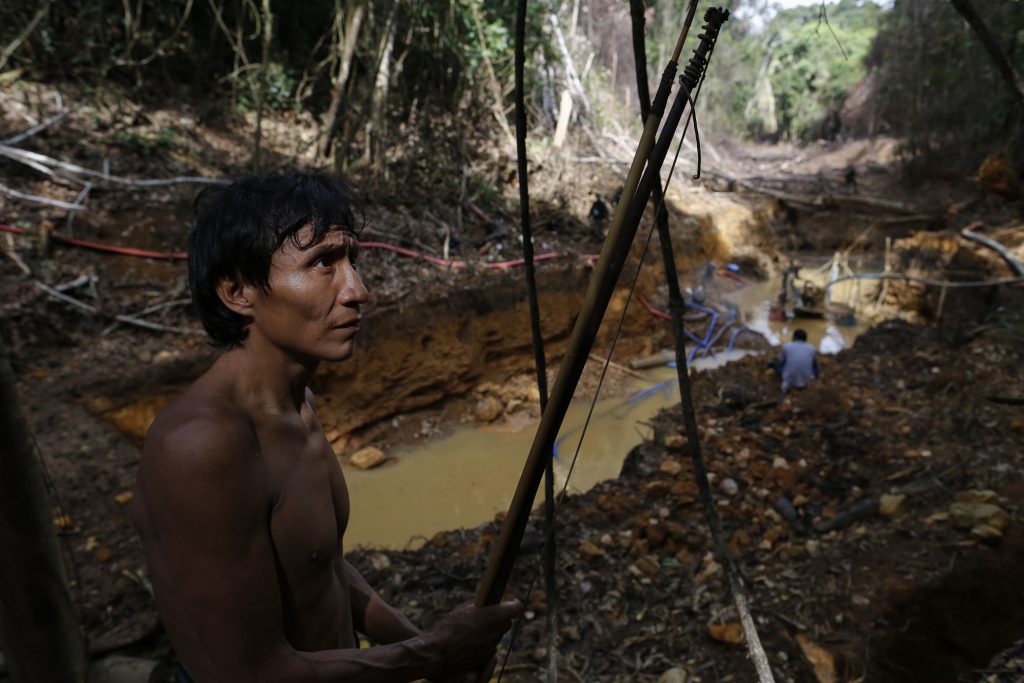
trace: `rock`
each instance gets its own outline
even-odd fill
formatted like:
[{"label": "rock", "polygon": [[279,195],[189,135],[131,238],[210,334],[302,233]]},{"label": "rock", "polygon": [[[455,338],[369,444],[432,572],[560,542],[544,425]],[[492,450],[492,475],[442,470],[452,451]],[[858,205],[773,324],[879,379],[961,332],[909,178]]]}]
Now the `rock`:
[{"label": "rock", "polygon": [[178,351],[162,350],[154,355],[151,362],[158,364],[166,363],[174,360],[179,357],[180,353]]},{"label": "rock", "polygon": [[664,672],[659,678],[657,683],[687,683],[687,674],[683,669],[673,668]]},{"label": "rock", "polygon": [[680,435],[669,435],[664,438],[663,444],[667,449],[680,450],[685,446],[687,441],[685,437]]},{"label": "rock", "polygon": [[385,570],[391,567],[391,562],[387,555],[380,553],[375,553],[370,556],[370,562],[373,568],[377,570]]},{"label": "rock", "polygon": [[650,576],[653,576],[659,573],[660,569],[656,556],[645,556],[638,559],[633,566],[637,567],[642,572]]},{"label": "rock", "polygon": [[674,476],[678,474],[682,471],[683,467],[678,461],[671,459],[667,459],[661,463],[659,470],[664,473]]},{"label": "rock", "polygon": [[477,420],[483,422],[491,422],[501,415],[503,408],[502,402],[492,396],[486,396],[477,401],[474,407],[474,415]]},{"label": "rock", "polygon": [[996,527],[986,524],[975,525],[971,530],[971,535],[984,540],[989,540],[1002,538],[1003,534],[1002,530]]},{"label": "rock", "polygon": [[959,528],[971,528],[981,525],[986,525],[994,528],[1001,532],[1009,526],[1011,519],[1008,514],[999,507],[993,504],[963,503],[958,502],[951,505],[949,509],[950,517],[954,525]]},{"label": "rock", "polygon": [[785,458],[779,456],[775,456],[773,460],[772,467],[776,469],[788,469],[789,465]]},{"label": "rock", "polygon": [[724,643],[734,645],[742,645],[745,641],[742,627],[737,621],[725,624],[708,624],[707,629],[708,635],[714,640]]},{"label": "rock", "polygon": [[879,506],[879,514],[885,519],[891,520],[902,516],[906,511],[906,496],[901,494],[884,494],[880,497]]},{"label": "rock", "polygon": [[663,544],[669,533],[667,527],[659,521],[652,519],[644,526],[642,536],[648,540],[651,546],[657,547]]},{"label": "rock", "polygon": [[929,524],[929,525],[940,522],[943,522],[949,519],[949,512],[937,512],[930,515],[922,520],[925,524]]},{"label": "rock", "polygon": [[361,449],[351,456],[350,461],[350,465],[358,469],[365,470],[371,469],[380,465],[386,460],[386,455],[380,449],[371,446]]},{"label": "rock", "polygon": [[998,496],[995,491],[987,490],[967,490],[956,493],[954,497],[955,502],[959,503],[978,504],[990,504],[994,505],[998,504]]},{"label": "rock", "polygon": [[149,660],[118,655],[112,655],[92,664],[89,670],[88,683],[147,683],[159,662]]},{"label": "rock", "polygon": [[820,683],[836,683],[837,677],[835,657],[831,652],[812,641],[803,634],[797,634],[796,639],[804,656],[813,669],[816,680]]},{"label": "rock", "polygon": [[731,497],[736,495],[740,489],[734,479],[730,478],[726,478],[720,483],[719,488],[722,492],[724,494]]}]

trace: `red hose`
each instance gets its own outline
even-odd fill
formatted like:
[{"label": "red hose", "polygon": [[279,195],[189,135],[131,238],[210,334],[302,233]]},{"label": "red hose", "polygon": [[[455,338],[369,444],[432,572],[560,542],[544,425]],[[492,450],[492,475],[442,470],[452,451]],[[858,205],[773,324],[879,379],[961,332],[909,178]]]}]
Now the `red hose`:
[{"label": "red hose", "polygon": [[[144,258],[168,260],[187,260],[186,252],[161,252],[109,245],[69,237],[53,231],[50,236],[57,242],[103,252]],[[390,244],[378,242],[359,242],[362,248],[387,250],[407,257],[421,259],[438,267],[460,269],[468,267],[467,262],[442,259]],[[520,266],[526,262],[520,258],[507,261],[484,263],[483,267],[497,269]],[[6,224],[0,224],[0,232],[16,234],[25,234],[24,229]],[[547,252],[535,256],[534,261],[544,261],[560,258],[562,255],[552,252]]]},{"label": "red hose", "polygon": [[718,274],[728,277],[748,286],[754,284],[753,282],[731,271],[727,270],[720,270]]},{"label": "red hose", "polygon": [[[53,231],[49,236],[56,242],[82,247],[98,251],[144,258],[167,260],[186,260],[188,255],[184,252],[161,252],[114,246],[72,238]],[[22,234],[26,232],[24,229],[5,224],[0,224],[0,232],[16,234]]]},{"label": "red hose", "polygon": [[672,320],[671,315],[653,306],[642,294],[638,294],[638,299],[643,306],[652,316],[667,320]]}]

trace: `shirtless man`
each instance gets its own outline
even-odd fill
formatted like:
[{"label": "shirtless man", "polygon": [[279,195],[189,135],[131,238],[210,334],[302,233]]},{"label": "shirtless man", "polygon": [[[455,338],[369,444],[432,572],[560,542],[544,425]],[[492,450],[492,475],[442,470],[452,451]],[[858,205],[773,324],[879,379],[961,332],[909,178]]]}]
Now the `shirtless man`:
[{"label": "shirtless man", "polygon": [[[189,277],[195,305],[213,343],[225,349],[206,373],[161,413],[146,436],[132,515],[141,538],[160,616],[188,676],[199,683],[394,682],[423,679],[486,680],[492,670],[496,645],[522,608],[516,601],[485,608],[461,606],[426,633],[381,599],[343,556],[343,537],[349,517],[349,498],[343,474],[317,420],[308,384],[320,361],[343,361],[352,355],[367,291],[353,266],[357,248],[350,194],[339,181],[317,175],[246,179],[204,192],[190,238]],[[377,646],[359,650],[356,631]]]}]

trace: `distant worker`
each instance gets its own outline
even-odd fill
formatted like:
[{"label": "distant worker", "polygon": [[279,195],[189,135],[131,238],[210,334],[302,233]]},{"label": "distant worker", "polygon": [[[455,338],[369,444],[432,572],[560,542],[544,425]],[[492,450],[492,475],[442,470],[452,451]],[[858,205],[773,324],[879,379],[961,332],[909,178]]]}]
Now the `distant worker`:
[{"label": "distant worker", "polygon": [[857,179],[857,173],[856,169],[852,164],[846,167],[844,174],[844,190],[850,194],[855,194],[858,192]]},{"label": "distant worker", "polygon": [[797,281],[801,279],[800,274],[801,267],[795,261],[791,260],[789,266],[784,270],[783,277],[782,290],[779,296],[779,304],[785,310],[790,310],[794,307],[803,307],[803,301],[801,295],[796,286]]},{"label": "distant worker", "polygon": [[595,239],[600,240],[604,238],[604,234],[610,215],[609,209],[607,205],[602,199],[600,195],[595,195],[595,199],[589,211],[588,215],[592,235]]},{"label": "distant worker", "polygon": [[804,389],[809,381],[818,378],[820,371],[815,347],[807,342],[807,333],[802,329],[795,329],[793,336],[793,341],[785,344],[777,358],[768,365],[781,375],[783,394],[790,388]]}]

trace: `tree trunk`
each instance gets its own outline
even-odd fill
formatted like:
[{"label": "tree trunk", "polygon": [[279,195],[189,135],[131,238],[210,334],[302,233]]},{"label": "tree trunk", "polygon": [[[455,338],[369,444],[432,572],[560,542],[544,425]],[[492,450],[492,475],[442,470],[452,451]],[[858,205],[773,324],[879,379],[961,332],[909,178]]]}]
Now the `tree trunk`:
[{"label": "tree trunk", "polygon": [[78,615],[73,604],[63,567],[59,542],[55,533],[38,454],[33,437],[19,411],[13,371],[0,341],[0,480],[4,488],[0,500],[0,544],[5,558],[0,563],[0,640],[7,666],[14,681],[29,683],[85,683],[87,668],[86,646]]},{"label": "tree trunk", "polygon": [[986,50],[1000,74],[1009,87],[1019,106],[1024,107],[1024,81],[1007,58],[999,46],[995,38],[969,0],[950,0],[955,10],[967,21]]},{"label": "tree trunk", "polygon": [[[341,17],[336,17],[340,34],[337,38],[337,43],[340,51],[338,69],[334,82],[331,101],[325,116],[321,140],[320,153],[324,158],[329,155],[332,140],[336,131],[338,120],[338,116],[344,96],[358,39],[359,33],[365,13],[365,8],[361,3],[353,8],[351,2],[345,15],[346,27],[341,29]],[[339,3],[336,7],[336,13],[341,11]]]},{"label": "tree trunk", "polygon": [[[380,57],[375,75],[370,109],[371,113],[368,125],[367,145],[366,149],[373,174],[378,180],[382,179],[385,171],[383,160],[383,147],[387,125],[387,102],[389,94],[392,72],[392,62],[395,38],[393,21],[388,21],[385,26],[385,31],[381,39],[379,51]],[[393,11],[397,11],[398,4],[396,0]]]},{"label": "tree trunk", "polygon": [[273,26],[273,17],[270,7],[270,0],[262,0],[262,17],[263,41],[260,77],[257,92],[257,115],[252,166],[254,172],[259,173],[261,164],[262,123],[266,94],[268,88],[269,60]]}]

